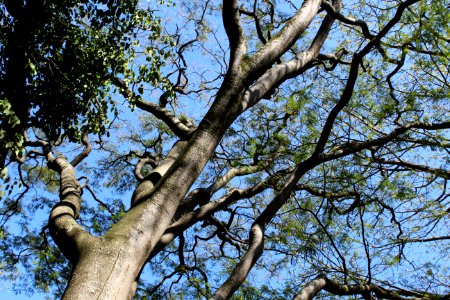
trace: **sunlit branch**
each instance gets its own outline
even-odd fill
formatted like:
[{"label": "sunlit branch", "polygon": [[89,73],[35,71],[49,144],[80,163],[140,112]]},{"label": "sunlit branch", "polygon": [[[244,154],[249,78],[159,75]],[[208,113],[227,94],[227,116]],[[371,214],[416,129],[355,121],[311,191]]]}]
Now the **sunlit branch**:
[{"label": "sunlit branch", "polygon": [[292,300],[311,300],[322,290],[336,296],[355,295],[369,296],[373,294],[375,296],[379,299],[400,300],[429,300],[448,299],[449,295],[440,295],[421,292],[410,291],[401,289],[388,289],[373,283],[369,284],[365,283],[357,284],[340,284],[327,278],[326,276],[320,275],[307,284]]},{"label": "sunlit branch", "polygon": [[74,166],[68,162],[67,158],[63,156],[54,157],[51,151],[50,145],[45,145],[43,148],[49,167],[55,171],[60,175],[60,202],[54,206],[50,214],[49,223],[50,232],[58,247],[67,258],[74,263],[79,255],[79,250],[83,242],[91,236],[87,231],[78,224],[75,220],[79,215],[81,204],[81,190],[79,182],[77,181]]},{"label": "sunlit branch", "polygon": [[176,135],[180,138],[185,138],[195,129],[185,125],[174,115],[168,110],[156,104],[138,99],[128,87],[126,83],[121,79],[115,76],[114,80],[114,84],[118,86],[121,90],[122,95],[126,98],[129,99],[133,98],[133,103],[139,108],[152,114],[157,118],[164,122],[172,131]]},{"label": "sunlit branch", "polygon": [[253,197],[255,195],[260,193],[271,186],[272,180],[276,180],[277,176],[274,176],[250,188],[244,190],[234,189],[216,201],[210,202],[193,211],[188,212],[179,217],[175,222],[168,227],[156,246],[149,258],[153,257],[163,249],[177,236],[196,223],[205,219],[217,212],[222,210],[239,200]]},{"label": "sunlit branch", "polygon": [[[260,100],[264,98],[269,98],[272,91],[282,83],[291,78],[297,76],[304,71],[306,66],[315,60],[319,55],[321,49],[326,39],[334,21],[333,17],[327,15],[323,21],[315,37],[308,50],[298,54],[292,59],[286,62],[277,65],[268,70],[253,83],[246,91],[242,102],[242,109],[243,111],[253,106]],[[339,9],[341,5],[341,1],[336,1],[336,9]],[[267,45],[271,43],[270,41]]]},{"label": "sunlit branch", "polygon": [[140,157],[139,156],[139,160],[135,166],[133,173],[134,173],[136,179],[140,182],[142,182],[143,181],[145,177],[143,176],[141,172],[144,165],[148,164],[152,166],[152,168],[156,168],[157,166],[157,162],[156,158],[148,153],[144,153],[144,155]]},{"label": "sunlit branch", "polygon": [[214,295],[212,299],[215,300],[220,300],[229,299],[232,294],[236,291],[245,280],[247,278],[248,274],[256,262],[262,254],[264,249],[264,228],[260,227],[262,226],[256,222],[252,226],[249,233],[249,246],[246,252],[239,262],[232,271],[227,279],[217,290]]},{"label": "sunlit branch", "polygon": [[238,0],[224,0],[223,3],[222,15],[224,27],[228,37],[230,46],[230,71],[236,71],[239,66],[244,55],[246,54],[247,48],[245,37],[241,26],[240,21],[239,7]]},{"label": "sunlit branch", "polygon": [[263,170],[273,163],[273,157],[269,159],[262,161],[255,165],[251,165],[237,168],[232,168],[227,171],[224,175],[220,177],[209,187],[208,186],[208,190],[213,194],[225,186],[229,182],[234,178],[238,176],[243,176],[255,173]]},{"label": "sunlit branch", "polygon": [[319,292],[325,288],[327,282],[326,281],[322,276],[318,276],[318,277],[314,279],[304,286],[301,291],[297,294],[295,296],[292,300],[312,300]]},{"label": "sunlit branch", "polygon": [[251,57],[248,63],[252,70],[252,74],[258,75],[269,67],[287,51],[298,39],[308,27],[319,10],[321,0],[308,0],[303,2],[302,6],[296,13],[272,39],[267,42],[255,55]]}]

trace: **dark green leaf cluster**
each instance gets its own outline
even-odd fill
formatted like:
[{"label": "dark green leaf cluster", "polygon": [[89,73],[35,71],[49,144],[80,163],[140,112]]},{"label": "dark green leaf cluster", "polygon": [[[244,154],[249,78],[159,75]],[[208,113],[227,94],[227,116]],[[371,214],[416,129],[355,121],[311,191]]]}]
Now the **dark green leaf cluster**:
[{"label": "dark green leaf cluster", "polygon": [[[0,99],[9,101],[21,124],[13,129],[19,132],[31,126],[41,128],[49,140],[55,140],[62,135],[72,140],[78,140],[82,132],[105,133],[108,116],[108,109],[114,110],[112,100],[109,94],[110,81],[112,77],[127,74],[129,60],[135,55],[133,45],[140,30],[150,31],[153,39],[157,38],[161,32],[158,20],[150,9],[139,8],[137,0],[117,1],[94,0],[88,1],[50,1],[2,1],[0,8],[1,29],[0,40]],[[8,132],[14,127],[5,121],[2,114],[2,128]]]}]

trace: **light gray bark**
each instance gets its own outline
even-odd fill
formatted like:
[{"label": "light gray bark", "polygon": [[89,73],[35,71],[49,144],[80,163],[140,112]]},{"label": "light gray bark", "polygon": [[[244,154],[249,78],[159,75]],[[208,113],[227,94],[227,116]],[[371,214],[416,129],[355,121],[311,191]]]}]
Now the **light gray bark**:
[{"label": "light gray bark", "polygon": [[172,165],[182,152],[187,143],[186,141],[179,141],[174,144],[172,148],[169,152],[156,168],[151,171],[137,187],[134,192],[131,199],[131,207],[145,200],[152,192],[154,187],[157,183],[167,172]]},{"label": "light gray bark", "polygon": [[325,287],[327,282],[326,282],[325,278],[319,277],[317,277],[317,278],[308,283],[293,299],[294,300],[311,300]]},{"label": "light gray bark", "polygon": [[[69,286],[64,295],[64,299],[129,299],[134,292],[135,281],[150,254],[166,229],[170,224],[179,204],[208,161],[226,130],[241,112],[239,102],[245,89],[239,76],[227,75],[215,101],[196,131],[189,141],[179,143],[175,145],[173,151],[175,159],[167,158],[167,165],[161,164],[161,179],[157,181],[155,186],[146,187],[134,197],[140,199],[103,237],[91,239],[82,246]],[[178,149],[178,145],[182,145],[182,149]]]},{"label": "light gray bark", "polygon": [[[136,285],[136,279],[148,258],[170,225],[181,202],[213,154],[216,147],[229,127],[242,112],[262,98],[268,91],[299,71],[317,56],[334,18],[329,17],[325,19],[308,52],[302,53],[293,60],[269,70],[281,55],[285,53],[305,30],[318,12],[321,0],[306,0],[300,9],[275,36],[252,57],[246,58],[246,46],[239,19],[238,5],[237,1],[225,0],[223,6],[224,22],[230,42],[230,68],[212,106],[194,133],[167,114],[160,115],[183,141],[176,144],[162,163],[155,170],[153,174],[158,176],[157,180],[144,180],[133,196],[133,207],[102,237],[92,237],[75,222],[81,200],[73,168],[64,160],[54,160],[59,168],[61,176],[61,204],[52,211],[51,222],[54,239],[62,251],[70,257],[75,267],[68,287],[64,295],[64,299],[130,299],[134,293]],[[255,263],[262,253],[264,244],[264,230],[274,216],[287,200],[294,189],[299,178],[306,172],[327,158],[322,153],[337,114],[350,99],[354,82],[350,82],[341,99],[328,118],[315,152],[311,158],[299,164],[281,191],[265,209],[252,226],[249,236],[250,246],[247,252],[227,280],[215,293],[215,299],[228,299],[242,283]],[[359,60],[374,47],[399,18],[397,13],[392,22],[364,47],[358,58]],[[250,84],[248,92],[254,95],[245,105],[242,100],[248,87],[243,84]],[[360,64],[355,63],[350,71],[354,81]],[[192,215],[192,219],[184,220],[187,224],[199,219]],[[152,106],[151,109],[155,116],[161,111]],[[405,1],[409,5],[417,1]],[[174,236],[164,236],[169,240]]]}]

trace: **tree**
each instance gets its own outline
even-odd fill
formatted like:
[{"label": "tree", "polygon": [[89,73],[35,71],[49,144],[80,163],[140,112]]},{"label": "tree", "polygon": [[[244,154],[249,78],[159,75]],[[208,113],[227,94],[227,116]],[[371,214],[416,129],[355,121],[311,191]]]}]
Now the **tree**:
[{"label": "tree", "polygon": [[[235,0],[152,4],[149,9],[137,1],[47,1],[3,1],[0,6],[2,25],[0,50],[2,71],[1,158],[5,184],[2,202],[2,277],[12,279],[23,268],[28,276],[17,281],[17,288],[34,279],[34,289],[52,292],[64,299],[194,298],[221,299],[305,299],[340,296],[369,299],[440,299],[449,297],[447,252],[449,236],[447,231],[449,162],[449,6],[448,1],[405,0],[401,1],[253,1],[246,3]],[[39,223],[41,212],[47,213],[42,228]],[[223,23],[216,26],[221,14]]]}]

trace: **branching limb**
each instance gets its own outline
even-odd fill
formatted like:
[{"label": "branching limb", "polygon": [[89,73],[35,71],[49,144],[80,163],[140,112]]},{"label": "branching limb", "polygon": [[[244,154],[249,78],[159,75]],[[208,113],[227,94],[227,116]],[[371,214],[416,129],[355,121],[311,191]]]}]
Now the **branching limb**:
[{"label": "branching limb", "polygon": [[83,160],[89,155],[92,150],[92,147],[88,139],[88,134],[86,133],[84,133],[82,137],[82,142],[85,147],[83,151],[76,157],[70,162],[73,167],[75,167]]},{"label": "branching limb", "polygon": [[410,42],[406,42],[405,44],[398,45],[381,42],[381,45],[388,46],[386,47],[398,49],[402,50],[406,48],[407,49],[415,52],[432,56],[438,56],[445,57],[445,54],[439,51],[434,51],[420,48],[414,45]]},{"label": "branching limb", "polygon": [[157,183],[167,172],[172,165],[182,152],[188,141],[177,141],[174,145],[165,158],[161,161],[159,165],[150,172],[142,181],[135,190],[132,196],[131,201],[131,205],[132,207],[141,202],[145,200],[151,193],[153,189]]},{"label": "branching limb", "polygon": [[370,139],[362,142],[355,142],[347,143],[341,146],[333,148],[330,152],[322,155],[323,159],[327,161],[345,156],[356,153],[364,149],[368,149],[372,147],[385,145],[410,130],[413,129],[438,130],[450,128],[450,121],[447,122],[437,123],[431,123],[415,122],[406,124],[398,127],[394,129],[382,137],[374,139]]},{"label": "branching limb", "polygon": [[182,139],[187,137],[194,129],[194,128],[187,126],[180,120],[168,110],[156,104],[142,100],[137,98],[134,94],[128,87],[125,81],[117,77],[113,79],[115,85],[119,87],[123,96],[128,99],[132,99],[136,106],[137,107],[152,114],[157,118],[164,122],[172,131],[177,136]]},{"label": "branching limb", "polygon": [[[313,154],[310,158],[298,164],[281,191],[269,204],[253,224],[249,236],[249,244],[250,246],[248,250],[233,270],[228,278],[219,288],[214,295],[214,299],[226,299],[230,297],[244,281],[249,272],[263,252],[264,246],[264,234],[265,228],[279,210],[286,202],[295,188],[297,182],[305,173],[324,161],[321,154],[325,148],[327,142],[338,114],[348,103],[352,97],[355,84],[358,76],[359,66],[364,56],[369,53],[400,19],[403,12],[407,7],[419,0],[412,0],[402,3],[399,7],[395,15],[381,31],[378,35],[369,42],[359,53],[355,54],[350,69],[348,80],[340,99],[328,116],[320,136]],[[292,32],[285,27],[280,32],[273,40],[266,44],[256,56],[261,55],[262,58],[271,59],[278,57],[271,57],[275,52],[269,47],[274,43],[283,35],[289,44],[289,37]],[[308,7],[311,3],[305,1],[303,6],[290,22],[300,15],[303,10],[310,10],[314,8]],[[289,24],[292,28],[296,28],[295,20],[293,24]],[[345,260],[341,255],[344,265],[345,270]],[[319,40],[322,37],[315,37]],[[264,65],[264,60],[260,61]],[[258,95],[261,97],[265,95]]]},{"label": "branching limb", "polygon": [[144,155],[140,156],[139,159],[138,163],[135,165],[134,172],[133,170],[136,179],[140,182],[141,182],[145,179],[141,172],[143,166],[147,164],[151,165],[154,168],[158,167],[157,166],[157,161],[156,157],[155,157],[149,153],[144,153]]},{"label": "branching limb", "polygon": [[[316,59],[319,55],[321,49],[326,39],[334,21],[333,17],[327,15],[323,21],[315,37],[308,50],[298,54],[292,59],[284,63],[276,65],[267,71],[245,92],[242,104],[242,109],[243,111],[253,106],[260,100],[264,98],[268,98],[272,91],[283,82],[298,75],[305,70],[305,67]],[[341,5],[341,1],[336,1],[336,9],[339,9]],[[268,44],[272,42],[271,40]]]},{"label": "branching limb", "polygon": [[293,45],[310,24],[317,13],[318,13],[321,1],[319,0],[308,0],[303,2],[302,6],[297,12],[274,37],[257,52],[254,56],[250,58],[249,67],[255,75],[259,74],[264,70],[265,70],[273,64]]},{"label": "branching limb", "polygon": [[376,284],[340,284],[327,278],[326,276],[320,275],[305,286],[292,300],[311,300],[322,290],[336,296],[355,295],[360,295],[364,296],[373,294],[375,296],[379,299],[402,300],[417,300],[448,299],[450,295],[439,295],[405,290],[401,289],[392,290],[384,288]]},{"label": "branching limb", "polygon": [[213,299],[216,300],[228,299],[240,286],[245,280],[248,274],[259,258],[262,254],[264,249],[264,233],[267,226],[279,210],[286,202],[294,190],[299,179],[308,171],[315,167],[319,163],[309,159],[298,164],[293,173],[291,173],[284,186],[281,190],[267,206],[254,222],[250,230],[249,237],[249,247],[247,251],[232,271],[227,279],[218,289],[215,294]]},{"label": "branching limb", "polygon": [[174,218],[176,220],[182,215],[187,212],[191,211],[198,205],[202,205],[206,204],[213,195],[227,184],[234,178],[238,176],[243,176],[256,173],[263,170],[272,164],[278,153],[274,153],[276,154],[263,161],[259,161],[255,164],[241,167],[238,168],[236,167],[229,169],[224,175],[220,177],[213,183],[209,187],[205,188],[200,188],[193,191],[183,200],[178,208]]},{"label": "branching limb", "polygon": [[264,228],[256,222],[252,226],[249,235],[249,247],[248,249],[240,261],[233,270],[228,278],[219,288],[216,292],[211,300],[222,300],[229,299],[239,287],[245,280],[249,273],[251,269],[262,254],[264,249]]},{"label": "branching limb", "polygon": [[450,240],[450,236],[439,236],[437,237],[424,238],[406,239],[402,239],[402,242],[405,243],[421,243],[438,241],[445,240]]},{"label": "branching limb", "polygon": [[230,46],[230,72],[236,71],[239,66],[243,58],[246,53],[247,47],[245,37],[240,22],[240,17],[238,4],[238,0],[224,0],[223,5],[222,14],[224,27],[228,37]]},{"label": "branching limb", "polygon": [[[232,272],[227,280],[217,291],[215,295],[215,299],[226,299],[241,285],[248,273],[262,253],[264,242],[264,230],[267,225],[287,200],[292,192],[297,187],[296,183],[305,173],[324,161],[331,159],[326,155],[316,157],[312,156],[298,165],[287,181],[284,187],[280,192],[270,203],[254,223],[250,233],[249,240],[250,248]],[[368,142],[358,143],[358,151],[362,150],[361,146],[370,147],[369,145],[386,143],[390,141],[395,137],[403,133],[412,128],[429,129],[434,129],[434,130],[446,128],[450,125],[448,122],[434,124],[416,123],[406,125],[398,128],[385,137]],[[351,149],[340,150],[339,157],[357,152],[355,147]],[[345,259],[341,256],[341,258],[345,264]],[[336,158],[336,153],[333,154]]]},{"label": "branching limb", "polygon": [[337,104],[333,108],[329,114],[318,141],[313,155],[318,155],[323,152],[324,149],[338,114],[349,102],[351,100],[358,75],[359,67],[363,59],[374,47],[379,45],[381,39],[385,37],[388,32],[399,22],[405,9],[420,0],[408,0],[400,4],[394,16],[382,29],[376,36],[372,37],[367,45],[359,52],[354,55],[350,69],[346,85]]},{"label": "branching limb", "polygon": [[216,180],[208,189],[212,194],[213,194],[222,188],[236,176],[242,176],[252,174],[263,170],[269,166],[273,162],[273,158],[267,160],[259,162],[258,164],[237,168],[232,168],[227,171],[224,175]]},{"label": "branching limb", "polygon": [[[312,195],[329,199],[333,210],[335,211],[340,215],[345,215],[353,211],[357,208],[366,205],[361,201],[360,194],[355,191],[345,191],[341,192],[323,191],[304,184],[300,184],[296,186],[296,190],[304,190]],[[353,203],[346,209],[342,211],[336,207],[332,200],[341,198],[354,198]]]},{"label": "branching limb", "polygon": [[[349,53],[346,49],[340,49],[337,53],[333,54],[324,54],[320,53],[317,58],[320,62],[321,61],[324,65],[325,70],[330,71],[334,70],[337,65],[340,64],[347,65],[351,65],[351,61],[342,60],[342,56]],[[331,66],[326,66],[324,62],[327,61],[331,63]]]},{"label": "branching limb", "polygon": [[358,75],[359,67],[360,62],[362,58],[356,55],[355,55],[352,61],[350,68],[349,74],[346,85],[343,91],[339,100],[330,112],[328,116],[324,125],[318,141],[315,148],[313,156],[316,156],[323,152],[324,149],[330,135],[336,119],[338,115],[344,108],[349,102],[351,100]]},{"label": "branching limb", "polygon": [[151,254],[150,259],[160,252],[163,249],[179,235],[194,224],[204,220],[216,212],[220,211],[239,200],[250,198],[270,187],[271,181],[277,177],[273,177],[245,190],[234,189],[216,201],[210,202],[193,211],[183,214],[181,217],[168,227]]},{"label": "branching limb", "polygon": [[351,25],[359,26],[360,27],[365,38],[369,39],[369,40],[373,38],[374,36],[370,31],[368,27],[367,23],[362,20],[344,16],[338,11],[336,11],[332,4],[329,2],[324,0],[321,4],[321,7],[326,10],[328,14],[330,14],[335,18],[340,21],[346,24]]},{"label": "branching limb", "polygon": [[424,165],[415,164],[410,162],[402,161],[394,161],[386,160],[382,158],[373,158],[374,161],[383,164],[394,165],[404,167],[408,169],[413,170],[421,171],[427,173],[446,179],[450,179],[450,171],[444,169],[434,168]]},{"label": "branching limb", "polygon": [[310,186],[303,184],[299,184],[296,186],[296,190],[304,190],[315,196],[323,197],[332,199],[347,198],[355,198],[359,196],[358,192],[352,191],[344,191],[340,192],[326,191],[320,190]]},{"label": "branching limb", "polygon": [[44,153],[47,159],[49,168],[55,170],[60,176],[60,201],[52,210],[50,214],[49,223],[50,234],[61,251],[72,263],[75,263],[78,257],[81,246],[83,241],[92,236],[74,220],[79,216],[81,201],[81,190],[80,185],[76,178],[76,174],[73,165],[68,162],[67,158],[62,156],[54,157],[52,153],[49,145],[44,145]]}]

